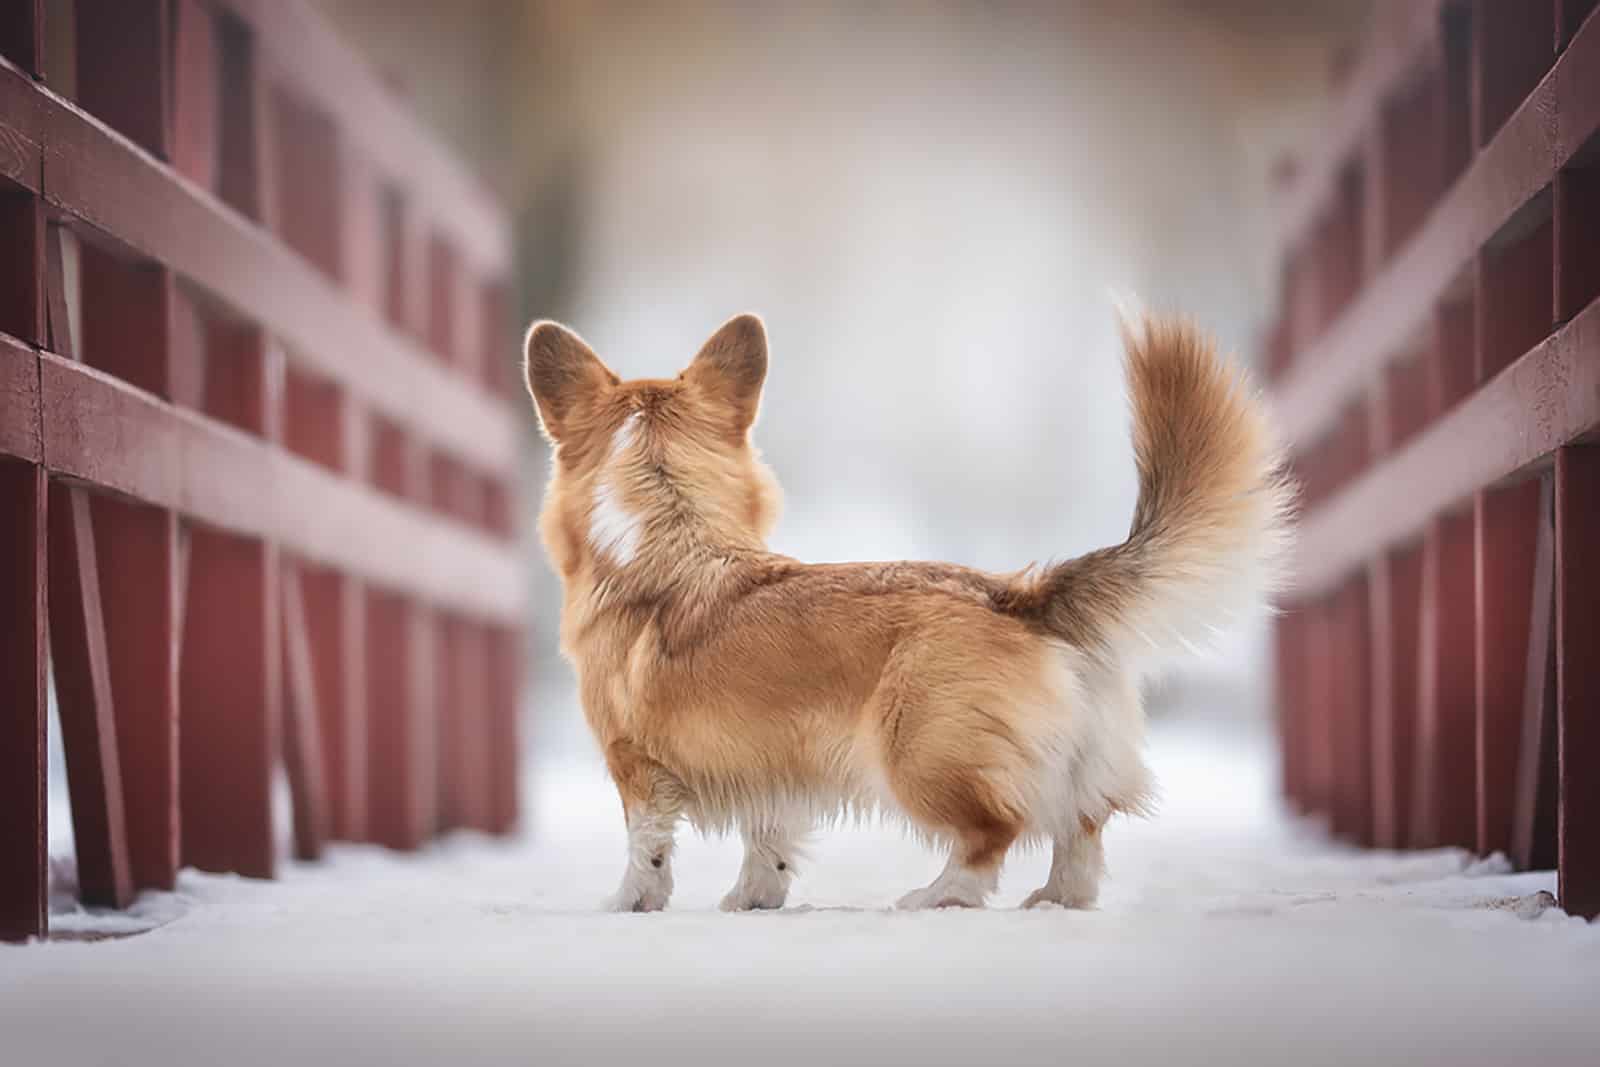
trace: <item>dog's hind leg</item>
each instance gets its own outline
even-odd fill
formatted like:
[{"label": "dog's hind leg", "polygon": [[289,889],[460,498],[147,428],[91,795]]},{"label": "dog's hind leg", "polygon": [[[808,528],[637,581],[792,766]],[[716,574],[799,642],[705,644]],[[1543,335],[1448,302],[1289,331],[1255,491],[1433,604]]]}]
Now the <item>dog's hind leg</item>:
[{"label": "dog's hind leg", "polygon": [[1031,908],[1045,903],[1071,908],[1091,908],[1097,899],[1100,880],[1104,872],[1104,855],[1100,826],[1084,815],[1077,826],[1057,835],[1054,840],[1051,868],[1046,884],[1026,898],[1022,907]]},{"label": "dog's hind leg", "polygon": [[780,826],[747,826],[743,832],[745,847],[744,858],[737,882],[721,901],[720,906],[723,911],[765,910],[782,908],[795,875],[796,835],[789,828]]},{"label": "dog's hind leg", "polygon": [[607,764],[621,797],[628,833],[627,865],[618,891],[604,903],[608,911],[656,911],[664,909],[673,890],[672,861],[677,826],[689,798],[688,790],[678,777],[627,742],[613,742],[605,753]]}]

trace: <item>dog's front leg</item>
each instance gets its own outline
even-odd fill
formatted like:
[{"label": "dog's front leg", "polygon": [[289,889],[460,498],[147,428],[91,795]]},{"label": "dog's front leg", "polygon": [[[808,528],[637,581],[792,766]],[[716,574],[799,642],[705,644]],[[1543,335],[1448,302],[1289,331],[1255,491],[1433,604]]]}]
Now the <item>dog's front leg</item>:
[{"label": "dog's front leg", "polygon": [[794,875],[795,835],[782,828],[748,828],[744,830],[745,853],[738,880],[733,888],[722,900],[720,906],[723,911],[765,910],[783,908]]},{"label": "dog's front leg", "polygon": [[686,789],[678,778],[630,744],[623,742],[610,745],[605,756],[622,800],[628,833],[627,865],[618,891],[604,903],[608,911],[659,911],[666,907],[673,888],[672,863],[676,828],[686,801]]}]

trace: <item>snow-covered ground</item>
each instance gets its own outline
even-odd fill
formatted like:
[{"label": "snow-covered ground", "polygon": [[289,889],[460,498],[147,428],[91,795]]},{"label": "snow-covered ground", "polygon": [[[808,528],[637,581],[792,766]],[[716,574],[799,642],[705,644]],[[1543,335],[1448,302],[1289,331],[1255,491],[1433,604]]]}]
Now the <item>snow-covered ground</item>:
[{"label": "snow-covered ground", "polygon": [[[1098,912],[1016,911],[1015,904],[1044,878],[1046,855],[1014,857],[992,911],[896,914],[887,905],[937,872],[939,861],[887,828],[844,828],[819,835],[785,912],[724,916],[714,906],[738,868],[735,844],[686,836],[676,864],[679,891],[666,914],[601,914],[594,907],[618,877],[623,848],[616,801],[596,768],[584,764],[535,775],[530,835],[510,844],[459,836],[415,858],[344,846],[321,866],[292,865],[274,885],[186,872],[178,894],[143,897],[131,921],[165,924],[136,938],[0,949],[0,1059],[9,1064],[610,1063],[1058,1063],[1597,1063],[1600,930],[1548,908],[1549,874],[1511,875],[1456,853],[1362,854],[1336,846],[1277,810],[1266,740],[1239,727],[1180,720],[1157,728],[1151,752],[1167,796],[1158,820],[1113,824],[1107,842],[1112,873]],[[106,928],[104,916],[56,915],[57,928]]]}]

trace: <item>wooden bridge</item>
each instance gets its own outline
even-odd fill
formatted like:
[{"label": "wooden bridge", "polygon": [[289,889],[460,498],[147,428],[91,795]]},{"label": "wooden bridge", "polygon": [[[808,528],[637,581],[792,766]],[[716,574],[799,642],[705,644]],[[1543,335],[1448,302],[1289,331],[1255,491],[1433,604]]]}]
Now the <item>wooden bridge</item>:
[{"label": "wooden bridge", "polygon": [[516,719],[523,591],[516,476],[523,422],[512,384],[509,224],[501,209],[394,101],[299,0],[9,0],[0,7],[0,719],[0,938],[46,933],[45,754],[47,664],[53,677],[68,768],[81,893],[87,903],[122,907],[141,887],[171,888],[180,864],[270,878],[275,868],[272,781],[282,765],[294,794],[294,853],[314,858],[330,838],[415,848],[446,827],[507,831],[517,818]]},{"label": "wooden bridge", "polygon": [[1483,854],[1503,849],[1519,867],[1558,867],[1562,905],[1577,915],[1600,914],[1600,448],[1592,443],[1600,414],[1600,31],[1596,0],[1416,0],[1378,6],[1372,40],[1345,75],[1340,104],[1318,150],[1288,180],[1281,318],[1268,343],[1273,398],[1307,493],[1295,599],[1277,629],[1277,657],[1285,790],[1302,809],[1327,814],[1336,833],[1360,843],[1392,848],[1459,845]]}]

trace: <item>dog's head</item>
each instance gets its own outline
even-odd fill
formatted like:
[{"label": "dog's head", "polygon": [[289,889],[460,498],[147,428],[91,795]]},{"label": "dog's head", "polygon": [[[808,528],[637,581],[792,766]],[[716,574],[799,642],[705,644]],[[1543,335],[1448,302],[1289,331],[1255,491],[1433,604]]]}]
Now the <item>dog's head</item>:
[{"label": "dog's head", "polygon": [[757,415],[768,362],[765,330],[759,317],[747,314],[730,319],[708,339],[686,369],[673,379],[621,381],[574,332],[552,321],[537,322],[529,329],[525,343],[526,379],[543,429],[553,446],[552,476],[541,511],[540,530],[555,569],[565,578],[584,570],[626,567],[654,547],[677,551],[692,541],[743,548],[760,548],[776,521],[781,499],[777,483],[751,443],[750,432]]}]

